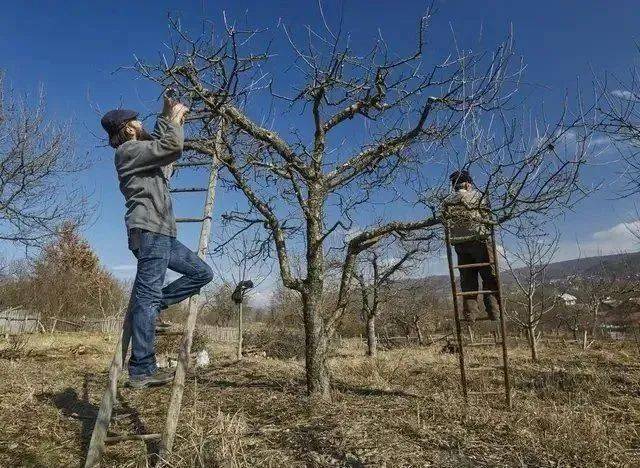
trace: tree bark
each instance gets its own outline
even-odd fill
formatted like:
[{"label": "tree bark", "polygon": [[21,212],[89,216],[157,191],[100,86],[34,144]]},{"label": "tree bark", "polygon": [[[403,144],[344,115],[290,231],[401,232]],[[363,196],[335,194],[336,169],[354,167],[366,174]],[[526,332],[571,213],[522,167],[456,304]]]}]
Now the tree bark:
[{"label": "tree bark", "polygon": [[418,319],[414,319],[414,325],[416,332],[419,346],[423,346],[424,345],[424,341],[422,332],[419,325],[419,321]]},{"label": "tree bark", "polygon": [[595,305],[594,304],[593,313],[590,334],[595,337],[596,332],[597,328],[597,323],[599,315],[599,303]]},{"label": "tree bark", "polygon": [[531,293],[528,298],[528,317],[527,330],[530,349],[531,353],[531,357],[533,362],[537,362],[537,351],[536,328],[537,323],[534,318],[535,317],[533,297],[533,293]]},{"label": "tree bark", "polygon": [[530,326],[527,331],[528,331],[528,339],[531,353],[531,357],[533,362],[537,362],[538,360],[537,345],[536,330],[534,326]]},{"label": "tree bark", "polygon": [[367,351],[367,355],[372,358],[375,358],[377,355],[377,338],[375,328],[375,314],[369,314],[367,318],[366,324],[367,338],[367,344],[368,346]]},{"label": "tree bark", "polygon": [[242,360],[243,336],[243,305],[241,301],[238,305],[238,330],[237,345],[236,354],[237,360]]},{"label": "tree bark", "polygon": [[307,230],[306,234],[307,240],[306,255],[307,273],[302,294],[303,310],[305,326],[305,347],[307,390],[312,400],[322,400],[327,401],[331,399],[330,386],[330,370],[328,366],[328,359],[329,343],[334,329],[329,330],[323,315],[323,305],[325,261],[322,241],[323,235],[322,229],[324,216],[325,193],[319,183],[309,184],[309,196],[306,203],[307,209],[306,218]]},{"label": "tree bark", "polygon": [[321,295],[314,291],[306,293],[302,296],[305,327],[305,349],[306,371],[307,390],[309,395],[312,399],[325,400],[331,400],[330,387],[330,371],[328,365],[328,359],[329,339],[321,313]]}]

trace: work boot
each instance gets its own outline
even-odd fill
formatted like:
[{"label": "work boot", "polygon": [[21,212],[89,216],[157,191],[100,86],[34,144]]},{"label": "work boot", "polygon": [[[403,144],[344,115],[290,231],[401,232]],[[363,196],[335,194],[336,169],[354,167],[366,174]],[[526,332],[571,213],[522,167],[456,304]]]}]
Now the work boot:
[{"label": "work boot", "polygon": [[485,310],[490,321],[497,321],[499,317],[499,305],[497,299],[494,295],[484,295],[483,301],[485,306]]},{"label": "work boot", "polygon": [[477,300],[474,298],[463,298],[463,305],[462,309],[463,320],[466,324],[471,326],[475,324],[476,317],[478,316],[478,311]]},{"label": "work boot", "polygon": [[173,381],[175,373],[175,371],[170,371],[158,370],[153,374],[131,375],[128,383],[130,388],[139,389],[164,385]]}]

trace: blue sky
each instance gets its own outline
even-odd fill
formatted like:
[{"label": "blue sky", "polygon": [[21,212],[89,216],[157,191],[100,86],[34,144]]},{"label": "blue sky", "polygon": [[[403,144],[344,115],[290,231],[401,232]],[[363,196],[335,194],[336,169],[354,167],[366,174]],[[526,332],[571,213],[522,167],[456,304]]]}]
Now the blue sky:
[{"label": "blue sky", "polygon": [[[94,222],[84,233],[106,266],[122,277],[132,274],[133,259],[127,249],[122,218],[124,209],[113,166],[112,152],[96,135],[102,135],[97,109],[106,110],[121,104],[148,112],[157,107],[158,90],[129,72],[117,68],[133,63],[133,54],[154,59],[168,37],[167,12],[178,14],[194,28],[204,16],[218,22],[224,9],[230,17],[248,16],[254,25],[274,28],[280,20],[295,29],[305,24],[321,26],[316,1],[246,1],[128,1],[90,2],[77,0],[59,1],[27,1],[4,4],[0,25],[0,67],[5,70],[8,82],[18,91],[34,93],[41,84],[45,88],[52,118],[72,121],[78,151],[92,161],[92,167],[81,179],[94,194],[99,206]],[[526,90],[531,101],[543,102],[549,115],[559,111],[559,103],[567,90],[575,90],[578,77],[583,90],[590,91],[593,70],[624,74],[638,58],[633,44],[639,39],[640,10],[632,0],[609,2],[590,0],[539,1],[440,0],[430,34],[429,47],[441,54],[452,49],[452,29],[461,44],[480,42],[490,48],[503,39],[512,25],[514,31],[517,51],[527,63],[526,81],[533,84]],[[563,235],[562,258],[576,256],[576,239],[590,252],[632,249],[636,246],[620,223],[633,221],[633,200],[614,201],[614,188],[607,188],[555,223]],[[367,44],[374,40],[379,28],[392,45],[413,43],[417,20],[425,10],[426,2],[410,0],[390,1],[350,0],[343,2],[325,0],[325,10],[330,19],[343,12],[345,26],[352,31],[355,43]],[[202,200],[196,195],[179,195],[174,204],[179,215],[198,214]],[[617,166],[591,168],[586,180],[615,177]],[[182,229],[180,236],[188,245],[195,245],[195,229]],[[218,214],[235,202],[220,195],[216,208]]]}]

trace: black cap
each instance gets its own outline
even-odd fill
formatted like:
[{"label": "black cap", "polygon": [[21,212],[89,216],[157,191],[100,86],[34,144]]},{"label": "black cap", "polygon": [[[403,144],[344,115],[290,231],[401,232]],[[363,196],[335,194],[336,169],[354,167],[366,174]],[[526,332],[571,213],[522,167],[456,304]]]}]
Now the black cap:
[{"label": "black cap", "polygon": [[136,111],[125,109],[116,109],[108,112],[101,118],[101,124],[107,133],[111,135],[119,131],[126,122],[136,119],[140,115]]},{"label": "black cap", "polygon": [[465,170],[460,171],[453,172],[449,177],[450,180],[453,186],[457,185],[461,183],[469,183],[473,184],[473,180],[469,172]]}]

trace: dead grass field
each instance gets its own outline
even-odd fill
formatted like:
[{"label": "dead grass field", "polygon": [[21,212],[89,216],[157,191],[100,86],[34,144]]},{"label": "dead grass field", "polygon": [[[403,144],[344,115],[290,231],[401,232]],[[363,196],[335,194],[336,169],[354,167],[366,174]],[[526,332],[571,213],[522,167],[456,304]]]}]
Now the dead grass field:
[{"label": "dead grass field", "polygon": [[[302,362],[250,357],[239,363],[231,359],[233,349],[215,348],[213,364],[189,377],[172,466],[241,467],[287,467],[556,466],[640,466],[640,371],[637,348],[619,343],[597,345],[584,352],[572,344],[541,348],[542,361],[535,366],[528,361],[526,349],[511,350],[515,394],[513,411],[504,409],[501,398],[481,400],[465,409],[459,394],[456,356],[440,354],[439,346],[422,349],[401,349],[385,352],[373,363],[360,356],[362,348],[344,346],[332,361],[335,376],[333,404],[310,409],[305,396]],[[81,465],[106,379],[106,365],[114,345],[113,338],[92,334],[35,335],[28,344],[29,355],[15,359],[0,359],[0,466],[72,467]],[[114,432],[160,432],[169,393],[168,387],[141,391],[123,389]],[[107,447],[103,467],[145,466],[145,444],[133,441]],[[474,351],[479,362],[491,364],[490,350]]]}]

